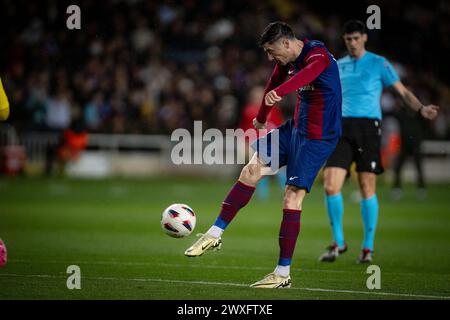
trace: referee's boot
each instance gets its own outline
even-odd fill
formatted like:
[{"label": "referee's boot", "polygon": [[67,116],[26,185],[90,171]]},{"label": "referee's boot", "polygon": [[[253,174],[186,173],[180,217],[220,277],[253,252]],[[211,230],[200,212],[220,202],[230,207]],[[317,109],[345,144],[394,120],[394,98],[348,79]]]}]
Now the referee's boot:
[{"label": "referee's boot", "polygon": [[338,256],[346,252],[348,248],[347,244],[345,243],[344,242],[344,247],[340,248],[335,241],[329,246],[327,247],[327,251],[323,254],[320,256],[319,261],[324,262],[334,262]]},{"label": "referee's boot", "polygon": [[361,264],[366,263],[371,263],[372,261],[372,257],[373,251],[369,249],[365,248],[363,248],[357,260],[357,263]]}]

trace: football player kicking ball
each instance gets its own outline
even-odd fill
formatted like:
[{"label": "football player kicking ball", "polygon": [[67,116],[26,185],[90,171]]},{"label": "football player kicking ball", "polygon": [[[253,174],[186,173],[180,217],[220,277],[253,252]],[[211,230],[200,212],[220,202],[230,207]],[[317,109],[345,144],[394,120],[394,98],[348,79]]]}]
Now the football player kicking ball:
[{"label": "football player kicking ball", "polygon": [[433,105],[423,105],[402,83],[392,66],[385,58],[365,50],[367,35],[364,24],[356,20],[351,20],[344,25],[343,36],[349,55],[338,60],[339,72],[342,85],[343,132],[337,147],[326,163],[324,173],[324,186],[326,197],[327,210],[331,225],[334,242],[329,246],[327,250],[318,260],[330,263],[347,250],[342,226],[343,208],[343,200],[341,189],[346,178],[349,174],[350,165],[355,161],[361,196],[361,212],[364,228],[364,239],[357,263],[368,263],[372,261],[372,255],[374,248],[374,239],[378,215],[378,200],[376,194],[376,175],[381,174],[383,170],[380,160],[381,126],[381,114],[380,99],[383,88],[392,86],[408,106],[422,115],[425,119],[434,119],[437,115],[438,107]]},{"label": "football player kicking ball", "polygon": [[[222,204],[222,210],[212,227],[193,245],[185,251],[185,255],[191,257],[199,256],[209,249],[218,249],[221,245],[221,235],[240,209],[248,203],[265,170],[274,170],[286,165],[287,178],[283,204],[283,215],[279,235],[280,253],[276,270],[250,286],[257,288],[282,288],[291,286],[290,267],[300,227],[300,219],[303,199],[310,190],[318,172],[336,146],[341,133],[341,88],[337,63],[322,42],[307,39],[301,40],[296,38],[291,27],[283,22],[275,22],[268,25],[261,36],[259,43],[267,54],[269,60],[276,62],[273,72],[267,84],[259,112],[254,122],[255,129],[264,129],[267,117],[274,104],[280,101],[288,93],[297,91],[298,97],[294,118],[267,135],[255,141],[252,145],[256,152],[253,158],[243,169],[237,182],[232,188]],[[277,155],[280,162],[275,168],[271,168]],[[278,142],[275,136],[275,131],[279,136]]]},{"label": "football player kicking ball", "polygon": [[[8,118],[9,114],[9,105],[7,97],[2,85],[1,78],[0,81],[0,121],[4,121]],[[2,240],[1,238],[0,241],[0,267],[2,267],[6,265],[7,259],[7,253],[6,246]]]}]

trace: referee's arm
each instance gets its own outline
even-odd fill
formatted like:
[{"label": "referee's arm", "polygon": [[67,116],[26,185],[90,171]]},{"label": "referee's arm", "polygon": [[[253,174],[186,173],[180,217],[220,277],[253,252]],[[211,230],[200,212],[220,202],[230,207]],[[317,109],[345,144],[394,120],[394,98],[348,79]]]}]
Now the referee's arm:
[{"label": "referee's arm", "polygon": [[405,87],[401,81],[397,81],[392,85],[397,92],[402,98],[405,103],[412,109],[421,114],[424,118],[432,120],[435,119],[438,113],[439,107],[435,105],[431,104],[424,106],[420,101],[412,92]]}]

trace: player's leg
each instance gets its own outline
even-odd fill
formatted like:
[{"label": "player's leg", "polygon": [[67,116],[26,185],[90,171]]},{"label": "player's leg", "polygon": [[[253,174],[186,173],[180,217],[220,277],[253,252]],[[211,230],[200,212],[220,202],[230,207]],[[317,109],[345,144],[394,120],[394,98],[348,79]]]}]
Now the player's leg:
[{"label": "player's leg", "polygon": [[291,121],[270,132],[269,134],[257,140],[252,144],[252,148],[256,151],[247,165],[242,170],[237,183],[232,188],[222,205],[222,209],[213,227],[207,232],[216,237],[220,237],[222,233],[240,209],[248,203],[258,183],[266,176],[273,175],[275,171],[286,164],[286,159],[287,147],[289,143],[292,125]]},{"label": "player's leg", "polygon": [[287,168],[287,186],[285,190],[283,205],[283,216],[280,228],[279,237],[279,244],[280,250],[278,263],[274,271],[266,276],[261,280],[251,285],[252,287],[261,288],[277,288],[290,287],[291,283],[290,272],[290,268],[297,240],[300,230],[300,220],[302,212],[302,204],[307,192],[309,192],[318,173],[325,162],[336,146],[337,141],[311,140],[299,135],[294,135],[291,144],[291,151],[289,154]]},{"label": "player's leg", "polygon": [[251,285],[251,287],[258,288],[287,288],[291,287],[290,268],[292,259],[300,229],[300,222],[302,203],[307,191],[291,185],[287,185],[285,191],[283,203],[283,216],[279,233],[279,246],[280,250],[278,262],[274,272],[267,275],[261,280]]},{"label": "player's leg", "polygon": [[221,235],[236,215],[238,211],[246,205],[250,200],[259,181],[266,175],[273,174],[273,170],[285,165],[285,156],[290,137],[290,133],[292,125],[291,121],[256,141],[252,146],[256,152],[250,161],[242,170],[238,180],[231,189],[223,202],[220,213],[216,220],[209,230],[195,243],[185,251],[185,255],[191,257],[202,255],[207,250],[213,248],[220,248],[221,242]]},{"label": "player's leg", "polygon": [[250,200],[255,190],[258,183],[263,176],[265,164],[259,157],[256,152],[253,157],[247,165],[241,171],[239,179],[232,187],[222,204],[220,213],[216,220],[209,230],[195,243],[185,251],[185,256],[193,257],[201,255],[208,249],[220,248],[221,242],[221,235],[235,217],[239,210],[243,208]]},{"label": "player's leg", "polygon": [[302,208],[302,203],[306,193],[305,189],[301,189],[292,185],[288,185],[285,190],[283,202],[283,216],[279,234],[279,245],[280,251],[278,264],[275,270],[276,274],[286,277],[290,275],[290,266],[296,243],[300,230],[300,219]]},{"label": "player's leg", "polygon": [[2,83],[1,78],[0,80],[0,121],[5,121],[8,117],[10,112],[9,109],[9,103],[4,89]]},{"label": "player's leg", "polygon": [[[266,200],[269,196],[269,179],[264,177],[258,182],[258,183],[256,187],[256,195],[258,199],[262,200]],[[244,138],[242,142],[245,147],[246,157],[246,161],[250,161],[250,159],[254,157],[255,152],[254,151],[252,152],[250,148],[250,144],[248,140]]]},{"label": "player's leg", "polygon": [[265,163],[259,158],[257,153],[255,153],[249,163],[241,171],[239,178],[235,185],[233,186],[222,204],[222,209],[213,226],[213,227],[207,232],[216,237],[220,237],[223,232],[224,231],[240,209],[244,207],[250,200],[255,190],[258,183],[264,176],[264,167],[266,167]]}]

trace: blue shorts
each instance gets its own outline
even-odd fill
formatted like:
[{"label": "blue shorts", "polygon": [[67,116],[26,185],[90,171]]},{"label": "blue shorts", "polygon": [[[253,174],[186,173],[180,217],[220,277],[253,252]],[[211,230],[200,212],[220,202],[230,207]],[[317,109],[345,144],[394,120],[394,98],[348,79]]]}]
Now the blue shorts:
[{"label": "blue shorts", "polygon": [[275,171],[283,166],[287,166],[286,175],[287,173],[286,185],[292,185],[305,190],[309,193],[316,177],[321,168],[334,150],[339,139],[309,139],[304,135],[300,134],[299,130],[295,128],[293,120],[289,120],[284,124],[268,133],[267,135],[257,140],[252,144],[252,148],[258,152],[258,157]]}]

